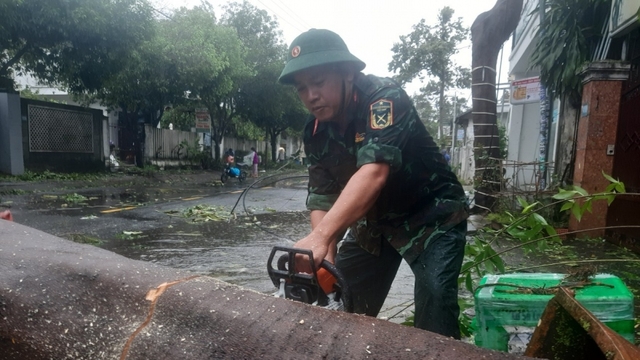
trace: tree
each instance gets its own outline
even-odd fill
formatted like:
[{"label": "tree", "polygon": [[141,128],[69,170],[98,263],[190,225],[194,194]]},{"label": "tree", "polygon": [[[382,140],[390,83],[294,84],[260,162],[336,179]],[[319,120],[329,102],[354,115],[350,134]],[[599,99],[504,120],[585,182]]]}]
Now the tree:
[{"label": "tree", "polygon": [[172,124],[174,130],[191,131],[191,128],[195,128],[195,113],[194,108],[191,104],[187,104],[174,107],[166,110],[163,114],[160,123],[163,129],[169,128],[169,124]]},{"label": "tree", "polygon": [[476,153],[475,176],[476,188],[475,205],[481,209],[491,209],[495,201],[493,195],[499,188],[501,176],[496,170],[496,166],[490,162],[488,158],[500,158],[500,144],[496,113],[496,70],[497,58],[501,47],[515,29],[519,21],[522,8],[523,0],[498,0],[492,9],[479,15],[471,26],[472,40],[472,84],[473,112],[472,117],[474,124],[474,149]]},{"label": "tree", "polygon": [[556,97],[562,98],[566,97],[570,105],[575,109],[580,107],[582,96],[582,79],[576,75],[582,66],[593,57],[598,44],[602,37],[602,28],[608,17],[611,6],[611,0],[546,0],[545,13],[537,33],[538,40],[531,58],[532,65],[540,69],[541,81]]},{"label": "tree", "polygon": [[235,2],[227,4],[224,8],[226,12],[222,15],[221,24],[235,29],[246,50],[246,61],[248,65],[255,69],[261,66],[275,61],[285,63],[282,54],[285,53],[287,48],[282,39],[282,34],[278,27],[278,22],[270,17],[267,12],[256,7],[246,0],[241,3]]},{"label": "tree", "polygon": [[461,18],[453,19],[454,10],[449,7],[443,7],[438,16],[438,23],[433,26],[428,26],[423,18],[418,24],[413,26],[413,32],[400,38],[400,42],[393,45],[392,50],[394,54],[392,60],[389,64],[389,70],[398,73],[395,78],[403,84],[417,78],[423,80],[427,77],[433,79],[421,90],[429,95],[436,94],[438,98],[439,117],[438,118],[439,134],[442,134],[442,128],[445,121],[444,105],[447,91],[453,88],[468,88],[470,84],[470,74],[469,69],[457,66],[453,63],[452,58],[457,52],[458,45],[467,38],[468,30],[462,26]]},{"label": "tree", "polygon": [[282,67],[280,63],[273,63],[268,67],[264,67],[242,91],[241,104],[243,114],[258,126],[265,130],[270,140],[272,161],[276,161],[277,143],[278,137],[286,130],[300,131],[303,127],[308,114],[298,97],[293,87],[278,84],[277,80]]},{"label": "tree", "polygon": [[170,20],[158,20],[154,25],[154,36],[133,49],[126,62],[117,73],[107,79],[102,87],[93,93],[90,98],[100,101],[105,106],[123,111],[125,121],[137,121],[138,116],[144,117],[146,121],[155,127],[163,116],[165,106],[172,104],[179,104],[187,88],[185,81],[179,74],[179,68],[186,66],[175,61],[168,50],[168,43],[164,31],[169,25]]},{"label": "tree", "polygon": [[146,0],[19,0],[10,2],[4,1],[0,6],[0,88],[13,89],[13,72],[28,72],[43,82],[52,83],[68,88],[70,92],[77,93],[99,89],[103,85],[103,81],[118,70],[126,60],[131,50],[150,36],[152,19],[150,6]]},{"label": "tree", "polygon": [[190,98],[198,101],[208,108],[211,115],[211,137],[213,142],[214,159],[220,160],[221,156],[220,146],[222,139],[236,114],[235,100],[241,80],[252,75],[251,69],[246,65],[245,58],[246,50],[237,35],[235,29],[217,24],[215,16],[211,10],[204,6],[188,9],[182,8],[173,15],[171,20],[163,31],[166,37],[167,44],[166,51],[170,60],[177,64],[177,76],[186,86]]},{"label": "tree", "polygon": [[[270,140],[272,151],[272,157],[275,161],[275,153],[277,149],[277,137],[288,128],[298,127],[300,121],[304,121],[305,115],[299,111],[302,107],[296,97],[291,95],[293,91],[277,84],[278,75],[285,63],[283,55],[286,51],[286,46],[282,40],[277,21],[271,18],[266,11],[257,8],[245,0],[241,3],[235,2],[225,5],[225,12],[222,17],[221,24],[234,28],[247,51],[245,55],[246,63],[254,75],[240,80],[236,99],[235,114],[265,130]],[[301,120],[297,119],[299,115]]]},{"label": "tree", "polygon": [[421,120],[431,135],[434,136],[438,133],[438,124],[437,120],[438,118],[436,110],[432,107],[431,100],[424,91],[411,96],[414,105],[419,115]]}]

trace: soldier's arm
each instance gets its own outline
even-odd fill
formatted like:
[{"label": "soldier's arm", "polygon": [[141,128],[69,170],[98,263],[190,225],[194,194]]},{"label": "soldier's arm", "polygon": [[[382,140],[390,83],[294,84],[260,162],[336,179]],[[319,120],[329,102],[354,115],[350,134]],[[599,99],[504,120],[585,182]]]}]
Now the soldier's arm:
[{"label": "soldier's arm", "polygon": [[389,163],[370,163],[364,165],[353,175],[340,195],[330,210],[324,213],[314,211],[311,218],[313,230],[308,236],[297,242],[294,246],[312,250],[317,266],[330,254],[330,249],[334,248],[338,236],[344,233],[347,228],[365,215],[372,207],[385,184],[390,170]]}]

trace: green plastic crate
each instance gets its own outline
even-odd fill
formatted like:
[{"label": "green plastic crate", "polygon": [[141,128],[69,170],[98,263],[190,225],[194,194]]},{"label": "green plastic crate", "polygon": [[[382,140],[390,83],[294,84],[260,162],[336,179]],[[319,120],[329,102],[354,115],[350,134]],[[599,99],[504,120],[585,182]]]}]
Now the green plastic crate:
[{"label": "green plastic crate", "polygon": [[[474,295],[476,316],[475,321],[475,344],[480,347],[519,354],[523,353],[535,329],[548,302],[554,295],[539,295],[508,292],[517,288],[497,285],[478,288]],[[576,290],[576,299],[601,321],[629,341],[634,343],[634,332],[633,295],[622,281],[616,276],[604,274],[594,276],[593,281],[613,286],[590,286]],[[524,274],[488,275],[481,280],[480,285],[493,284],[508,284],[533,288],[552,287],[558,285],[565,276],[564,274],[537,273],[528,273]]]}]

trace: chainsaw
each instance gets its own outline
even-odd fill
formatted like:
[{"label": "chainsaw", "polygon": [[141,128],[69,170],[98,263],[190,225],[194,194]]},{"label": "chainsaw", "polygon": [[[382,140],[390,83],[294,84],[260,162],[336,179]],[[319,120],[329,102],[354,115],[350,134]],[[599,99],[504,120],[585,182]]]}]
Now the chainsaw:
[{"label": "chainsaw", "polygon": [[[288,247],[275,246],[272,250],[268,260],[267,267],[268,273],[274,285],[278,289],[274,296],[293,300],[338,311],[352,312],[351,295],[346,281],[338,269],[332,264],[324,259],[319,269],[316,269],[312,251],[308,250]],[[312,270],[311,274],[296,271],[296,261],[308,261]],[[278,255],[276,263],[273,262]]]}]

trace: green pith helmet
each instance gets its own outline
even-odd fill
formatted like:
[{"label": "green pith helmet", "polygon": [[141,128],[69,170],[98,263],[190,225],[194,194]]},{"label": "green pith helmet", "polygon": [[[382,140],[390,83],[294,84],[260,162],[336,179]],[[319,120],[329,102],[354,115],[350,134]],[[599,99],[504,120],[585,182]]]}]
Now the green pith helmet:
[{"label": "green pith helmet", "polygon": [[345,43],[338,34],[328,30],[322,29],[312,29],[303,33],[293,40],[290,45],[287,58],[287,62],[278,80],[282,84],[293,84],[293,75],[297,72],[313,67],[326,64],[346,62],[354,63],[358,72],[365,68],[366,64],[350,53]]}]

